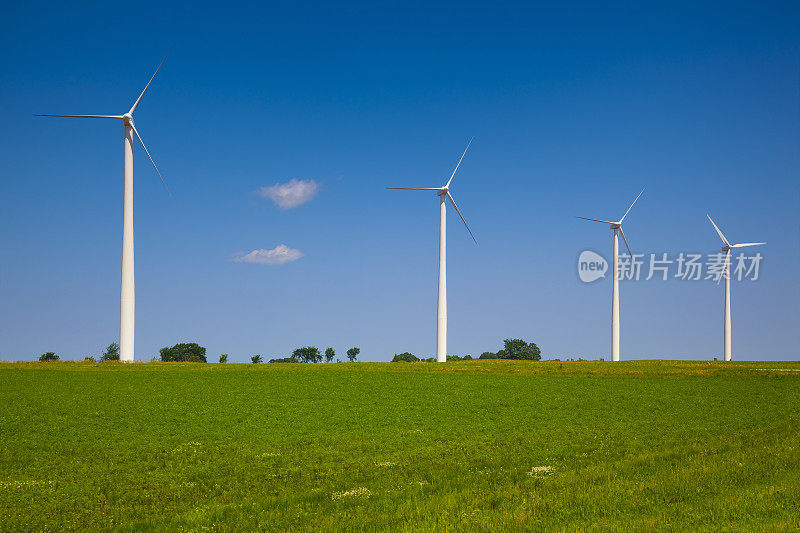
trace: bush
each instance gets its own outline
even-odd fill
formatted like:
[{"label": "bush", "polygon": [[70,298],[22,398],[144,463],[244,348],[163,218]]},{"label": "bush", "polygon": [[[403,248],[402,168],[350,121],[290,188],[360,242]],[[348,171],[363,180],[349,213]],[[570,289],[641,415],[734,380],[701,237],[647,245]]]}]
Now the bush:
[{"label": "bush", "polygon": [[255,355],[251,357],[251,361],[253,364],[257,364],[262,363],[263,359],[261,355]]},{"label": "bush", "polygon": [[48,352],[43,354],[39,356],[39,361],[44,362],[57,361],[61,358],[58,355],[53,352]]},{"label": "bush", "polygon": [[269,363],[296,363],[299,361],[293,357],[287,357],[285,358],[277,358],[271,359],[270,358]]},{"label": "bush", "polygon": [[479,359],[498,359],[497,354],[488,351],[483,353],[479,356]]},{"label": "bush", "polygon": [[207,362],[206,357],[206,348],[200,346],[196,343],[183,343],[174,345],[172,348],[166,347],[161,349],[160,352],[161,361],[166,362]]},{"label": "bush", "polygon": [[228,359],[228,354],[221,354],[219,357],[219,363],[227,363]]},{"label": "bush", "polygon": [[91,363],[95,363],[96,361],[94,357],[92,356],[86,356],[83,358],[83,362]]},{"label": "bush", "polygon": [[117,361],[120,359],[119,350],[119,343],[113,342],[106,348],[104,352],[101,356],[100,361]]},{"label": "bush", "polygon": [[418,362],[421,360],[414,355],[408,352],[405,352],[401,354],[395,354],[391,362]]}]

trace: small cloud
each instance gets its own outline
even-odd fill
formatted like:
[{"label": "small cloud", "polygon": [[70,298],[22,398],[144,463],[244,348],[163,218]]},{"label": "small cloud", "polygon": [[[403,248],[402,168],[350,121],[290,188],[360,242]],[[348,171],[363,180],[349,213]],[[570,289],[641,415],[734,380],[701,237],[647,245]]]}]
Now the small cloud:
[{"label": "small cloud", "polygon": [[313,180],[299,180],[294,178],[288,182],[267,187],[262,187],[256,191],[262,198],[268,198],[274,202],[277,206],[283,209],[290,209],[295,208],[309,201],[315,196],[319,189],[319,184]]},{"label": "small cloud", "polygon": [[294,261],[304,256],[300,250],[289,248],[288,246],[281,244],[270,250],[264,249],[257,249],[245,254],[241,253],[234,255],[233,260],[235,262],[263,264],[278,265]]}]

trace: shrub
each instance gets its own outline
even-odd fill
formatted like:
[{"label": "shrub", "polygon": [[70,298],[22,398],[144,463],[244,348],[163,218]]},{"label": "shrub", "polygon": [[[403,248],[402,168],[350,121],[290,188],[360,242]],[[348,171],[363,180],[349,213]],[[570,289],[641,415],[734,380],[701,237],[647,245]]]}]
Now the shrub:
[{"label": "shrub", "polygon": [[61,358],[58,355],[53,352],[48,352],[43,354],[39,356],[39,361],[44,362],[57,361]]},{"label": "shrub", "polygon": [[405,352],[401,354],[395,354],[391,362],[417,362],[421,360],[414,355],[408,352]]},{"label": "shrub", "polygon": [[257,364],[262,363],[263,359],[261,355],[259,354],[260,355],[255,355],[251,357],[251,361],[253,364]]},{"label": "shrub", "polygon": [[86,356],[83,358],[83,362],[91,363],[95,363],[96,361],[94,357],[92,356]]},{"label": "shrub", "polygon": [[227,363],[228,359],[228,354],[221,354],[219,357],[219,363]]},{"label": "shrub", "polygon": [[269,363],[296,363],[299,361],[293,357],[287,357],[285,358],[277,358],[269,360]]},{"label": "shrub", "polygon": [[498,358],[496,354],[488,351],[483,353],[479,356],[479,359],[496,359]]},{"label": "shrub", "polygon": [[160,352],[161,361],[168,362],[207,362],[206,357],[206,348],[200,346],[196,343],[182,343],[174,345],[172,348],[166,347],[161,349]]},{"label": "shrub", "polygon": [[119,350],[119,344],[115,342],[109,344],[101,356],[100,361],[117,361],[120,359]]}]

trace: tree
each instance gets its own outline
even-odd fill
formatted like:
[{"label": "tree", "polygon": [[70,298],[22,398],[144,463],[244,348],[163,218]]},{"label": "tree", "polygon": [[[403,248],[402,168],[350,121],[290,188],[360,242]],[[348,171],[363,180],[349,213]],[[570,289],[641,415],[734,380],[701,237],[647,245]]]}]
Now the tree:
[{"label": "tree", "polygon": [[53,352],[48,352],[43,354],[39,356],[39,361],[44,362],[57,361],[61,358],[58,355]]},{"label": "tree", "polygon": [[322,355],[317,347],[303,347],[301,348],[295,349],[291,357],[303,363],[316,363],[322,361]]},{"label": "tree", "polygon": [[490,352],[486,351],[488,352],[483,352],[479,357],[479,359],[498,359],[497,354]]},{"label": "tree", "polygon": [[358,347],[354,347],[349,349],[348,349],[346,353],[350,362],[355,362],[359,353],[360,353],[360,349]]},{"label": "tree", "polygon": [[329,363],[334,359],[335,355],[335,351],[332,347],[328,347],[325,351],[325,357],[326,363]]},{"label": "tree", "polygon": [[408,352],[405,352],[401,354],[396,354],[392,360],[392,362],[417,362],[421,360],[414,355]]},{"label": "tree", "polygon": [[261,355],[259,354],[260,355],[255,355],[251,357],[251,360],[252,364],[258,364],[262,363],[263,359]]},{"label": "tree", "polygon": [[115,342],[109,344],[101,356],[100,361],[117,361],[120,359],[119,350],[119,344]]},{"label": "tree", "polygon": [[537,361],[541,360],[541,351],[535,343],[527,343],[523,340],[519,339],[506,339],[504,342],[505,348],[497,353],[498,358],[504,359],[521,360],[530,360]]},{"label": "tree", "polygon": [[200,346],[196,343],[183,343],[174,345],[172,348],[166,347],[161,349],[160,352],[161,361],[166,362],[207,362],[206,357],[206,348]]},{"label": "tree", "polygon": [[219,357],[219,363],[227,363],[228,358],[228,354],[221,354]]}]

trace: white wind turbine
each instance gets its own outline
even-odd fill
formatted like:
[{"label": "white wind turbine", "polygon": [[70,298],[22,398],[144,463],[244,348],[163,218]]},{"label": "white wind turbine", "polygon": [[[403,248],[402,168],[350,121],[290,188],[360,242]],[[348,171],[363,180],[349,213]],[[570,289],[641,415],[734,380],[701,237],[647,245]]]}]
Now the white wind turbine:
[{"label": "white wind turbine", "polygon": [[619,361],[619,285],[618,262],[618,235],[621,234],[629,253],[630,257],[633,257],[623,230],[622,225],[624,219],[630,211],[636,202],[643,193],[643,189],[620,220],[616,222],[583,217],[574,217],[580,219],[594,221],[609,224],[613,232],[613,277],[612,300],[612,361]]},{"label": "white wind turbine", "polygon": [[447,307],[446,274],[446,200],[449,199],[473,239],[477,243],[475,238],[455,202],[449,190],[450,185],[472,141],[471,138],[466,148],[447,183],[443,187],[432,188],[388,187],[388,189],[403,190],[424,190],[437,191],[440,201],[440,239],[437,320],[437,362],[445,362],[447,351]]},{"label": "white wind turbine", "polygon": [[759,243],[744,243],[731,245],[709,215],[707,213],[707,217],[714,227],[724,244],[722,251],[725,252],[724,269],[717,283],[724,277],[726,281],[725,287],[724,306],[724,338],[723,342],[724,356],[725,361],[731,361],[731,325],[730,302],[730,257],[732,249],[767,244],[763,242]]},{"label": "white wind turbine", "polygon": [[35,116],[82,118],[105,118],[122,120],[124,125],[124,194],[123,217],[123,243],[120,310],[120,361],[134,361],[135,299],[133,221],[133,133],[138,138],[165,187],[166,185],[134,124],[132,115],[169,54],[168,52],[145,87],[128,112],[122,115],[65,115],[41,114]]}]

